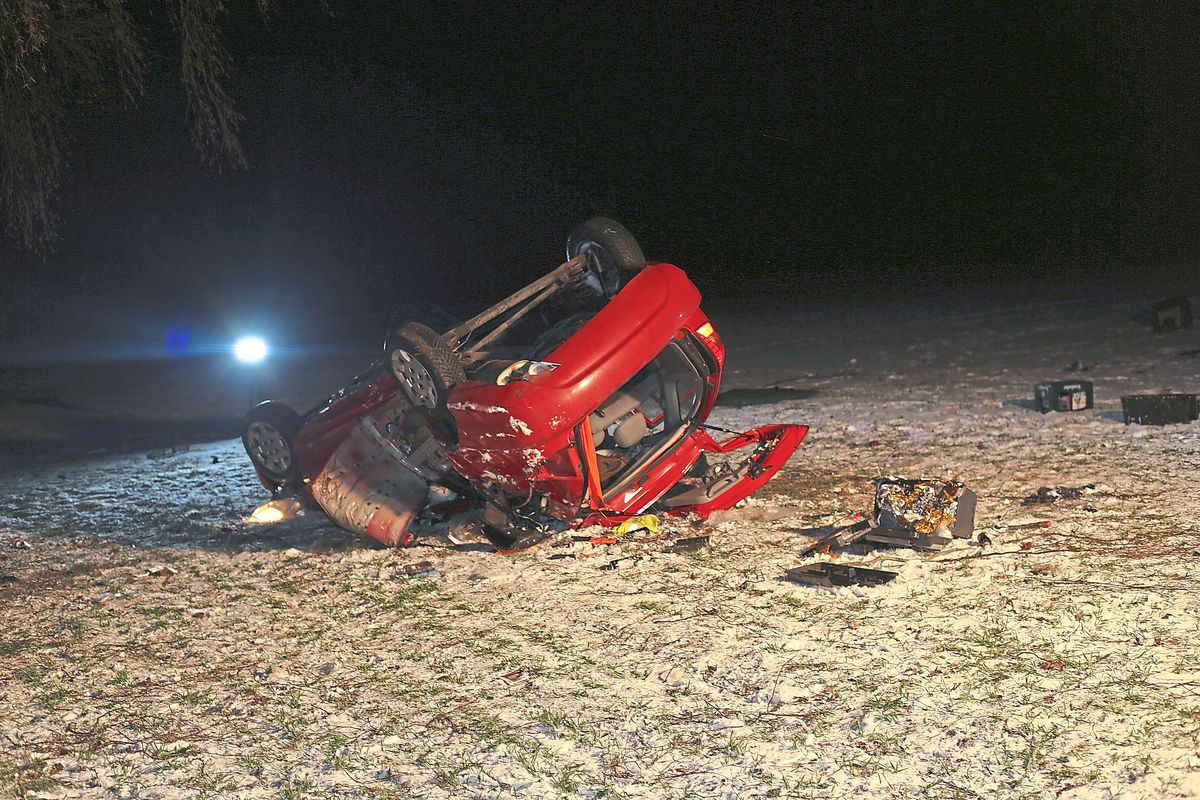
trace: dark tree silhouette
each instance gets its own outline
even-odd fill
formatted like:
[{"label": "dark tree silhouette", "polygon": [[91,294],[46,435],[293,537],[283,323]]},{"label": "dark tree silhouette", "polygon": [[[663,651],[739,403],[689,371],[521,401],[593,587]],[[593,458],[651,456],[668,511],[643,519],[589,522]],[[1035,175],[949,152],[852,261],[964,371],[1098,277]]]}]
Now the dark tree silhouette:
[{"label": "dark tree silhouette", "polygon": [[[245,161],[237,136],[242,117],[223,87],[231,59],[220,38],[219,26],[225,11],[225,0],[162,0],[158,3],[123,0],[0,0],[0,199],[8,235],[26,250],[43,251],[55,240],[57,221],[53,204],[72,147],[71,111],[99,103],[123,101],[131,104],[141,95],[147,74],[143,28],[156,12],[164,14],[178,37],[179,76],[187,96],[187,117],[195,146],[206,163],[244,167]],[[256,0],[261,12],[266,13],[269,0]]]}]

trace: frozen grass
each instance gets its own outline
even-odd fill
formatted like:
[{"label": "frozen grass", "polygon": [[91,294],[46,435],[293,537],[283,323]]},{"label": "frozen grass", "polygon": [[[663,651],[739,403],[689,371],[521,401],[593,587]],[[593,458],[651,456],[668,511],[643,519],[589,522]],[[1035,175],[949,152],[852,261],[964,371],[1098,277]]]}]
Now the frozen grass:
[{"label": "frozen grass", "polygon": [[[0,496],[0,574],[19,578],[0,587],[0,793],[21,797],[113,797],[1064,798],[1172,798],[1200,794],[1200,627],[1197,426],[1129,430],[1111,419],[1112,398],[1163,345],[1113,322],[1030,333],[948,331],[901,340],[854,317],[845,330],[807,329],[818,364],[737,343],[738,325],[728,325],[733,385],[766,385],[807,368],[811,399],[722,411],[713,421],[730,427],[777,419],[809,422],[814,432],[782,476],[748,506],[705,524],[670,522],[670,535],[712,534],[714,548],[689,555],[664,554],[662,541],[549,547],[515,558],[429,545],[395,552],[365,547],[317,520],[253,530],[237,522],[258,497],[235,443],[221,443],[157,461],[122,457],[8,479]],[[960,477],[981,494],[977,526],[993,543],[931,554],[881,549],[840,558],[900,572],[898,580],[877,589],[821,591],[780,580],[808,539],[805,532],[866,508],[871,477],[884,473]],[[1012,402],[1074,357],[1102,362],[1091,377],[1114,386],[1096,413],[1040,416]],[[1026,506],[1036,487],[1092,485],[1096,491],[1074,500]],[[882,364],[855,348],[849,329],[866,341],[897,342]],[[1187,366],[1154,363],[1154,387],[1182,383]],[[438,566],[433,578],[406,578],[402,566],[428,558]],[[597,568],[619,553],[646,556],[611,573]],[[819,336],[848,341],[835,356]],[[1008,528],[1040,519],[1051,528]]]}]

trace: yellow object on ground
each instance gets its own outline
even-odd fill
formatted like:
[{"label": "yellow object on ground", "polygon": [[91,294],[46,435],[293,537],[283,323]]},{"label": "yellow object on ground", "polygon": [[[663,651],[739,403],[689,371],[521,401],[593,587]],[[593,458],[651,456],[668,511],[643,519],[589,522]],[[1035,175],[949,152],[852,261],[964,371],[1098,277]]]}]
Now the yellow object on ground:
[{"label": "yellow object on ground", "polygon": [[650,514],[646,514],[633,517],[621,523],[615,528],[613,533],[617,539],[633,532],[646,531],[650,533],[658,533],[660,530],[660,520],[656,515]]}]

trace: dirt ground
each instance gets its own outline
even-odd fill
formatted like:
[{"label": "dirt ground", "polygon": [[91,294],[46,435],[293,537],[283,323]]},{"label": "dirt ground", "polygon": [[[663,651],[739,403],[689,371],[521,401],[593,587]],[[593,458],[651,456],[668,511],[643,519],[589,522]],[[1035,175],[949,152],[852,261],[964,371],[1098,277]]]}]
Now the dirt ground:
[{"label": "dirt ground", "polygon": [[[106,440],[82,456],[67,434],[123,415],[167,426],[232,418],[239,400],[227,385],[175,372],[173,403],[143,393],[122,406],[118,390],[57,369],[11,372],[0,427],[10,454],[39,436],[38,460],[0,472],[0,793],[18,797],[777,798],[1168,798],[1200,796],[1200,424],[1148,427],[1121,423],[1121,393],[1200,390],[1200,330],[1155,335],[1137,317],[1153,296],[1100,293],[982,296],[963,310],[943,298],[724,312],[716,320],[729,346],[726,400],[711,421],[729,428],[782,420],[809,423],[813,432],[778,478],[743,507],[708,521],[668,520],[661,534],[607,545],[560,541],[508,558],[431,533],[410,550],[380,550],[312,515],[269,526],[242,521],[265,496],[236,440],[129,451]],[[868,509],[873,477],[886,474],[959,478],[980,494],[976,527],[991,543],[960,542],[940,553],[887,549],[842,553],[836,560],[900,572],[886,587],[823,590],[783,581],[816,529]],[[1041,415],[1030,408],[1035,381],[1075,377],[1096,382],[1095,410]],[[294,385],[334,387],[355,370],[326,359]],[[704,533],[712,546],[687,555],[663,552],[670,540]],[[1041,487],[1081,488],[1077,496],[1030,501]],[[124,384],[155,385],[153,365]]]}]

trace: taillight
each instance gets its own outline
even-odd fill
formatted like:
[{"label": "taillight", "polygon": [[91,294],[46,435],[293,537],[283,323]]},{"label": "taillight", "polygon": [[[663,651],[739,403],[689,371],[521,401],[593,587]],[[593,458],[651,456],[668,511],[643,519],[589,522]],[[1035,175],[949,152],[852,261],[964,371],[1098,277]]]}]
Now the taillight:
[{"label": "taillight", "polygon": [[695,332],[697,336],[704,340],[714,354],[722,355],[724,351],[724,347],[723,342],[711,322],[706,322],[698,327]]}]

